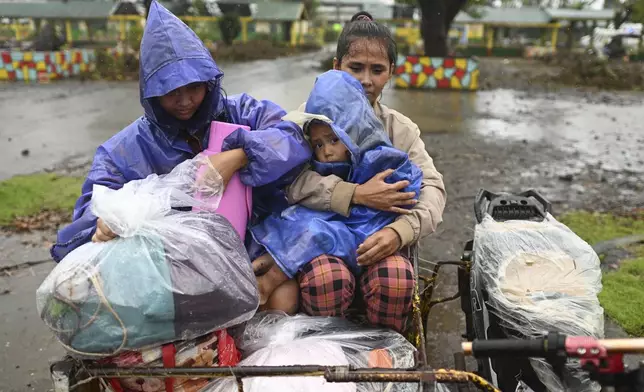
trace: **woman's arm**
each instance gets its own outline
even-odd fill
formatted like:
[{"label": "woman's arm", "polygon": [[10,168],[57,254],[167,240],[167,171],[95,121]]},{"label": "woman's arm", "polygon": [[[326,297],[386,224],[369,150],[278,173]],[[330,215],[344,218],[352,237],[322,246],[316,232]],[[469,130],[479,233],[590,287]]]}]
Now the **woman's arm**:
[{"label": "woman's arm", "polygon": [[407,151],[411,161],[421,169],[423,176],[418,202],[409,210],[409,214],[399,216],[395,221],[367,238],[358,248],[358,264],[365,266],[370,265],[394,253],[401,248],[417,241],[424,236],[433,232],[441,221],[445,203],[445,194],[442,176],[436,169],[431,158],[425,149],[425,145],[420,137],[420,131],[416,125],[409,122],[406,127],[398,128],[396,141],[397,147]]},{"label": "woman's arm", "polygon": [[423,178],[419,197],[417,202],[408,214],[399,216],[396,221],[386,227],[394,229],[401,239],[401,246],[406,246],[434,232],[442,220],[442,216],[446,201],[446,194],[442,176],[435,167],[432,159],[426,150],[425,145],[420,136],[420,131],[417,125],[412,123],[407,130],[398,134],[409,138],[407,143],[403,142],[402,145],[409,145],[407,152],[411,161],[420,168],[423,174]]},{"label": "woman's arm", "polygon": [[401,181],[391,184],[384,181],[394,170],[388,170],[381,172],[365,183],[360,185],[347,182],[334,175],[323,176],[307,168],[298,177],[287,189],[287,193],[289,204],[301,204],[309,208],[322,211],[332,211],[345,216],[349,216],[351,205],[363,205],[378,210],[395,212],[401,214],[409,214],[410,210],[401,207],[416,204],[414,192],[399,192],[410,184],[406,181]]},{"label": "woman's arm", "polygon": [[271,101],[257,100],[245,93],[237,96],[228,98],[228,109],[233,123],[250,126],[252,132],[240,130],[235,131],[224,140],[223,151],[242,149],[247,159],[243,168],[239,171],[242,181],[247,185],[255,187],[273,183],[280,187],[291,183],[311,156],[311,150],[300,128],[294,123],[280,120],[286,113],[283,109]]},{"label": "woman's arm", "polygon": [[75,207],[73,214],[72,223],[60,230],[57,236],[57,240],[50,250],[50,254],[56,262],[60,262],[68,253],[91,240],[96,231],[97,223],[97,218],[92,214],[90,206],[94,184],[101,185],[114,189],[119,189],[126,183],[125,179],[118,169],[105,149],[101,145],[96,152],[92,166],[82,187],[81,195],[77,201]]}]

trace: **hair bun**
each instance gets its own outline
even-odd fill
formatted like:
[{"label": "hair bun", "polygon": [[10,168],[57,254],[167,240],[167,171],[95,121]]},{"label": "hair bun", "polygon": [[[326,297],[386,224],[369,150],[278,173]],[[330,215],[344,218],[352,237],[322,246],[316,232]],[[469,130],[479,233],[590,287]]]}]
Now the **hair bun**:
[{"label": "hair bun", "polygon": [[359,12],[353,15],[351,19],[351,22],[358,21],[372,21],[374,20],[371,14],[365,11],[359,11]]}]

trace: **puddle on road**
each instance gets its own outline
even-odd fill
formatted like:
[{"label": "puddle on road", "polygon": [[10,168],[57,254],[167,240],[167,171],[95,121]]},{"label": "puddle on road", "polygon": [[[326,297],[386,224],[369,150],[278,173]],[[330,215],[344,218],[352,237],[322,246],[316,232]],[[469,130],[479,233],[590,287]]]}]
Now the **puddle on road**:
[{"label": "puddle on road", "polygon": [[424,132],[440,133],[461,132],[471,129],[471,120],[476,114],[476,103],[478,98],[476,93],[463,93],[447,91],[430,93],[425,91],[385,89],[382,102],[411,118],[420,128]]},{"label": "puddle on road", "polygon": [[565,152],[576,155],[576,159],[590,165],[598,165],[605,170],[644,173],[644,112],[642,104],[622,106],[584,102],[580,97],[569,97],[553,94],[528,94],[511,90],[486,91],[477,93],[445,92],[430,93],[418,91],[387,90],[382,101],[402,111],[420,126],[423,132],[437,133],[454,132],[471,132],[493,140],[540,142],[548,143]]}]

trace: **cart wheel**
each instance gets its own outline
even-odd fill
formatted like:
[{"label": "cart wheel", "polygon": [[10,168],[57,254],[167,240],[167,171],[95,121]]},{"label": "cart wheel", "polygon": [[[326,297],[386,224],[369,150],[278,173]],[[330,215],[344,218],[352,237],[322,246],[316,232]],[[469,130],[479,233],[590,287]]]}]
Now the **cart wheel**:
[{"label": "cart wheel", "polygon": [[[458,352],[453,354],[454,360],[454,369],[461,371],[467,371],[466,366],[465,357],[463,353]],[[458,383],[457,388],[458,392],[469,392],[471,391],[469,383]]]},{"label": "cart wheel", "polygon": [[466,371],[466,366],[465,357],[463,353],[458,352],[453,354],[454,360],[454,369],[462,371]]},{"label": "cart wheel", "polygon": [[77,392],[101,392],[102,390],[98,379],[91,380],[90,382],[84,383],[72,389],[80,380],[77,378],[83,374],[78,372],[78,364],[73,360],[68,357],[54,363],[50,367],[50,375],[53,382],[54,392],[70,392],[70,390]]},{"label": "cart wheel", "polygon": [[102,390],[100,383],[98,379],[95,379],[90,382],[81,386],[75,390],[79,392],[101,392]]}]

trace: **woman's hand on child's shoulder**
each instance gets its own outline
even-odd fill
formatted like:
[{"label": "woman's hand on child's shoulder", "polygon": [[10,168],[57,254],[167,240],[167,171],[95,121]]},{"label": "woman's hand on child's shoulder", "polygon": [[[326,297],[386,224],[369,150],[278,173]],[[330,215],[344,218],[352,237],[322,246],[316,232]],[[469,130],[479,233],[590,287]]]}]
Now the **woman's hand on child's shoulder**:
[{"label": "woman's hand on child's shoulder", "polygon": [[415,192],[403,192],[401,191],[409,185],[409,181],[399,181],[393,184],[386,183],[385,179],[393,173],[394,169],[389,169],[377,174],[365,183],[357,186],[352,199],[353,204],[363,205],[367,207],[383,211],[388,211],[400,214],[407,214],[411,213],[409,209],[401,208],[405,206],[414,205],[417,203]]}]

